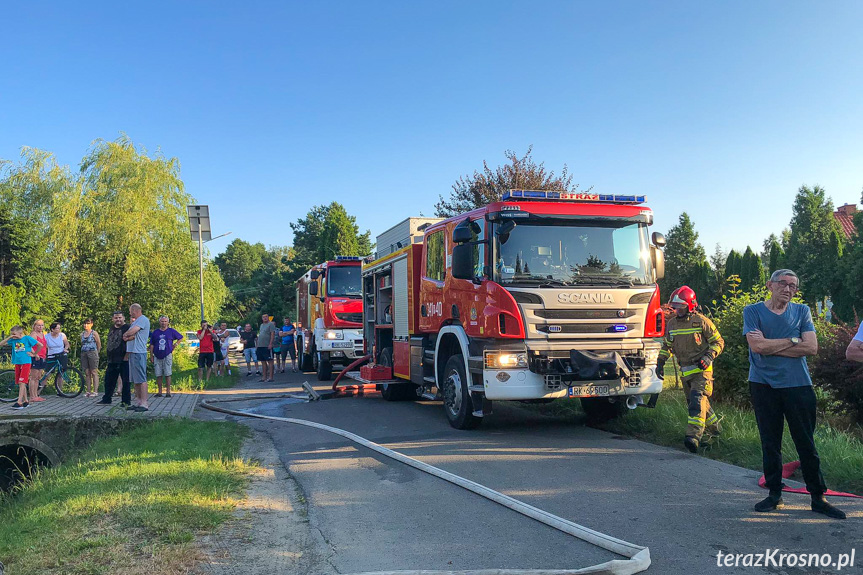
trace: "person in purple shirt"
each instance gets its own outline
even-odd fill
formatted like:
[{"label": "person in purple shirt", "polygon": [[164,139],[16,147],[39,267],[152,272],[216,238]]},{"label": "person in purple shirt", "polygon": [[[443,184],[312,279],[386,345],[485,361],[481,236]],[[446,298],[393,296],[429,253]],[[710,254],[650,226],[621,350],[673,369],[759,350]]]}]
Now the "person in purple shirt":
[{"label": "person in purple shirt", "polygon": [[162,382],[164,378],[166,386],[165,397],[171,398],[171,381],[174,343],[183,339],[182,335],[177,331],[169,326],[169,318],[163,314],[159,319],[159,329],[152,331],[150,338],[150,349],[153,360],[155,376],[158,387],[158,392],[154,397],[162,397],[163,386]]}]

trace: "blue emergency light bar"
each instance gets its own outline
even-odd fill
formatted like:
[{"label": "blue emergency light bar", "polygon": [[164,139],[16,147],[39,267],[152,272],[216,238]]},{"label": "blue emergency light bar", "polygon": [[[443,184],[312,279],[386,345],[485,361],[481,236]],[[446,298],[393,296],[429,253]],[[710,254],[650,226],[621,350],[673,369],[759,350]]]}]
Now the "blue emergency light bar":
[{"label": "blue emergency light bar", "polygon": [[334,261],[361,261],[362,258],[358,256],[336,256]]},{"label": "blue emergency light bar", "polygon": [[622,204],[640,204],[646,201],[645,196],[625,195],[598,194],[592,193],[556,191],[529,190],[511,190],[502,194],[502,200],[548,200],[569,201],[592,202]]}]

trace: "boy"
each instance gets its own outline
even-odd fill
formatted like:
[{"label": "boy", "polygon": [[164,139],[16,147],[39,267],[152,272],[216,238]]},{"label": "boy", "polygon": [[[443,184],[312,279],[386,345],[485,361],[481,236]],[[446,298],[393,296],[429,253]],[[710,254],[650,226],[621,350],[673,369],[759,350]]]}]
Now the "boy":
[{"label": "boy", "polygon": [[38,353],[42,346],[36,339],[28,335],[24,335],[23,326],[13,326],[10,331],[10,335],[0,342],[0,346],[4,345],[11,340],[12,350],[12,361],[15,371],[15,380],[19,385],[19,399],[12,409],[20,410],[28,407],[27,384],[28,384],[32,358],[37,357]]}]

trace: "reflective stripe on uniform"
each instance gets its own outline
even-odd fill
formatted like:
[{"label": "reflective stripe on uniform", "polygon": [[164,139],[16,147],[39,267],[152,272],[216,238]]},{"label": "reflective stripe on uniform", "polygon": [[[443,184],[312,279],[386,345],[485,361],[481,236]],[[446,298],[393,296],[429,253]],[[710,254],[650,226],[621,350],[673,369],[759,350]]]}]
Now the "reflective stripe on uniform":
[{"label": "reflective stripe on uniform", "polygon": [[680,369],[682,369],[682,375],[684,377],[698,373],[707,372],[712,372],[713,368],[712,363],[706,370],[702,370],[696,366],[684,366]]},{"label": "reflective stripe on uniform", "polygon": [[673,336],[680,335],[700,333],[703,330],[700,328],[686,328],[682,329],[670,330],[669,334]]},{"label": "reflective stripe on uniform", "polygon": [[717,423],[718,423],[719,419],[717,415],[715,413],[711,413],[709,417],[707,419],[707,424],[711,425]]},{"label": "reflective stripe on uniform", "polygon": [[704,419],[699,417],[689,417],[688,420],[688,425],[704,426]]}]

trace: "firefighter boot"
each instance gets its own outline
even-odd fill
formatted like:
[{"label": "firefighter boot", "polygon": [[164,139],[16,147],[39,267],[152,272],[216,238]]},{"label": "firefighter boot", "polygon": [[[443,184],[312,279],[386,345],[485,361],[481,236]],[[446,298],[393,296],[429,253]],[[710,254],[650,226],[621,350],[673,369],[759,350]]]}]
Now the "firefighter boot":
[{"label": "firefighter boot", "polygon": [[710,406],[708,409],[706,421],[706,428],[702,440],[702,444],[709,444],[715,439],[721,436],[722,429],[720,423],[720,419],[712,409]]},{"label": "firefighter boot", "polygon": [[687,436],[684,440],[684,446],[692,453],[696,453],[699,446],[699,440],[693,437]]}]

